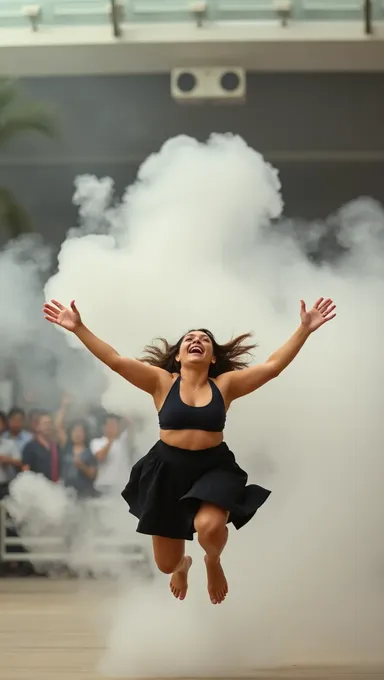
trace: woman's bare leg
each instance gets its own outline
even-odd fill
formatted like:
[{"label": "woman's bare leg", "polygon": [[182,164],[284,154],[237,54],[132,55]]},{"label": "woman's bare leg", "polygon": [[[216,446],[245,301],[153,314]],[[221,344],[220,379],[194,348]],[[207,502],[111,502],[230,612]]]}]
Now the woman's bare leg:
[{"label": "woman's bare leg", "polygon": [[155,562],[160,571],[167,574],[172,574],[170,582],[170,587],[171,591],[176,598],[181,600],[185,599],[188,587],[188,572],[192,562],[191,556],[185,556],[185,541],[181,539],[173,539],[157,536],[153,536],[153,549]]},{"label": "woman's bare leg", "polygon": [[228,512],[214,505],[203,503],[195,517],[194,525],[198,535],[198,539],[200,544],[206,553],[205,558],[208,582],[208,591],[212,604],[219,604],[224,600],[228,592],[228,586],[226,578],[220,562],[220,556],[226,544],[228,537],[227,521],[228,517]]}]

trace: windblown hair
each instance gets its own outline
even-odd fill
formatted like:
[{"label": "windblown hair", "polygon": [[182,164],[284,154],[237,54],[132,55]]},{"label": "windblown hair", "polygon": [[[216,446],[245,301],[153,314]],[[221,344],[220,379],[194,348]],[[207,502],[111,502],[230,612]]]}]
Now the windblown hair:
[{"label": "windblown hair", "polygon": [[[240,370],[247,367],[252,358],[251,352],[258,346],[255,344],[245,344],[252,337],[251,333],[246,333],[236,337],[223,345],[218,344],[213,335],[208,329],[201,328],[196,329],[206,334],[211,340],[213,347],[213,353],[216,358],[216,362],[210,365],[209,372],[209,376],[214,378],[226,372]],[[180,373],[180,362],[176,361],[179,350],[186,333],[179,339],[177,343],[172,345],[165,338],[158,338],[157,342],[161,343],[160,346],[156,344],[149,345],[144,348],[145,355],[140,360],[153,366],[159,367],[171,373]]]}]

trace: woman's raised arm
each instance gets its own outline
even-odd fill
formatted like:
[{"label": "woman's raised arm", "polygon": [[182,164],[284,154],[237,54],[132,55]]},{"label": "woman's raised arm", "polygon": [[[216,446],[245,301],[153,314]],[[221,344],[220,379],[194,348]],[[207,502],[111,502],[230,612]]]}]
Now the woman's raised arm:
[{"label": "woman's raised arm", "polygon": [[288,341],[271,355],[265,363],[238,371],[228,372],[219,376],[217,382],[230,401],[251,393],[277,376],[288,367],[295,358],[311,334],[327,322],[333,319],[337,315],[334,311],[336,307],[331,299],[318,298],[311,310],[307,311],[304,301],[301,301],[301,324]]},{"label": "woman's raised arm", "polygon": [[87,349],[98,359],[129,382],[140,389],[153,395],[157,392],[161,379],[165,377],[166,371],[137,360],[120,356],[118,352],[105,342],[93,334],[83,323],[79,312],[73,300],[68,308],[64,307],[61,303],[56,300],[44,304],[43,312],[46,320],[62,327],[75,334]]}]

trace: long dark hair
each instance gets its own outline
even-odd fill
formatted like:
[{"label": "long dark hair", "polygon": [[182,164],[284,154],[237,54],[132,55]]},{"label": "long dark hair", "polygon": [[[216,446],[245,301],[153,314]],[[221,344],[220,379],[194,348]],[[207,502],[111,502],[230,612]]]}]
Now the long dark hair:
[{"label": "long dark hair", "polygon": [[[201,328],[196,329],[206,334],[211,340],[213,347],[213,353],[216,359],[215,363],[210,365],[208,376],[214,378],[226,372],[243,369],[247,367],[252,358],[251,352],[258,346],[255,344],[245,344],[252,337],[252,333],[246,333],[238,336],[226,343],[221,345],[216,341],[214,335],[207,329]],[[159,367],[171,373],[180,373],[180,362],[176,361],[179,350],[186,333],[174,344],[170,344],[165,338],[158,338],[155,343],[144,348],[145,355],[140,360],[153,366]]]}]

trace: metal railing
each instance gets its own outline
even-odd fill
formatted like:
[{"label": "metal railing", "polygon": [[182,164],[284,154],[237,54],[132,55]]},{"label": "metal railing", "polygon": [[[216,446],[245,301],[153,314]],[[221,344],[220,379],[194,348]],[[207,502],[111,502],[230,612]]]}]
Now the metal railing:
[{"label": "metal railing", "polygon": [[[18,533],[18,529],[7,510],[7,498],[0,501],[0,562],[27,562],[37,565],[42,563],[56,565],[68,565],[71,549],[71,538],[65,537],[48,535],[42,536],[28,535],[23,529],[21,537]],[[87,542],[86,564],[95,564],[98,568],[107,567],[112,564],[114,568],[127,566],[139,569],[142,575],[148,577],[152,576],[152,560],[149,552],[135,537],[115,536],[109,531],[104,531],[100,522],[98,529]],[[109,502],[105,500],[94,499],[82,502],[89,512],[96,514],[101,512]]]},{"label": "metal railing", "polygon": [[0,27],[26,26],[28,21],[34,31],[44,26],[78,26],[111,24],[116,38],[120,37],[122,24],[131,22],[146,23],[194,22],[200,27],[204,22],[251,21],[279,20],[283,14],[294,21],[337,21],[354,20],[363,21],[367,14],[374,20],[384,20],[384,0],[38,0],[34,5],[25,0],[0,0]]}]

